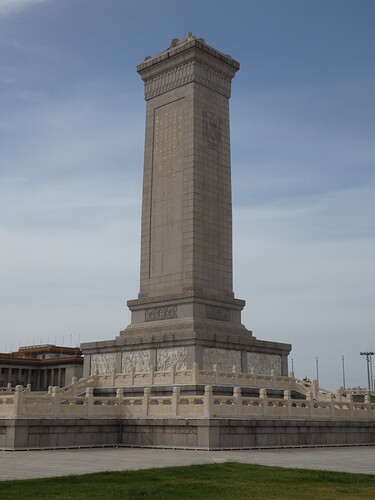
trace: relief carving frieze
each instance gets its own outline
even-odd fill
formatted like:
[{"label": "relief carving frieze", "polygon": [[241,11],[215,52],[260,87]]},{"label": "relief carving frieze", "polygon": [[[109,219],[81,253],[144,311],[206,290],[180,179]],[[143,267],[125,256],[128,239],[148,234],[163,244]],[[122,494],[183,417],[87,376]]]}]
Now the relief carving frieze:
[{"label": "relief carving frieze", "polygon": [[163,348],[157,349],[157,371],[168,371],[174,365],[177,370],[183,370],[187,369],[187,349],[183,347],[178,347],[174,348]]},{"label": "relief carving frieze", "polygon": [[152,308],[146,310],[146,315],[145,319],[148,323],[148,321],[153,321],[170,319],[177,318],[177,308],[176,304],[171,306],[167,306]]},{"label": "relief carving frieze", "polygon": [[251,353],[247,352],[247,369],[248,373],[253,367],[257,374],[268,375],[270,374],[271,370],[275,370],[275,375],[281,375],[281,356],[277,355],[261,353]]},{"label": "relief carving frieze", "polygon": [[214,365],[217,365],[219,371],[231,372],[234,365],[241,371],[241,351],[230,350],[215,348],[204,348],[203,353],[203,370],[212,370]]},{"label": "relief carving frieze", "polygon": [[208,319],[211,319],[223,321],[230,321],[230,310],[224,307],[207,305],[206,308],[206,315]]},{"label": "relief carving frieze", "polygon": [[103,374],[112,373],[116,368],[116,353],[104,353],[102,354],[93,354],[91,357],[91,365],[90,374]]},{"label": "relief carving frieze", "polygon": [[122,373],[129,372],[133,367],[136,372],[149,372],[151,363],[150,362],[151,355],[149,350],[135,350],[137,351],[123,352],[122,355]]}]

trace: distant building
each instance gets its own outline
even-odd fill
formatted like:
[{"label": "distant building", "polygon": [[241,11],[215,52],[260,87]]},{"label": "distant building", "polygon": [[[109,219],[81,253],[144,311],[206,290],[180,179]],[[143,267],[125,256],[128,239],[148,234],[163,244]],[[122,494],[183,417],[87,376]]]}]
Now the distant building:
[{"label": "distant building", "polygon": [[20,347],[18,351],[9,353],[0,353],[0,387],[3,387],[10,383],[12,386],[19,385],[27,386],[27,384],[31,384],[31,390],[42,391],[47,390],[49,386],[57,386],[62,387],[70,383],[73,376],[81,379],[83,372],[83,358],[81,350],[77,347],[65,347],[47,344]]}]

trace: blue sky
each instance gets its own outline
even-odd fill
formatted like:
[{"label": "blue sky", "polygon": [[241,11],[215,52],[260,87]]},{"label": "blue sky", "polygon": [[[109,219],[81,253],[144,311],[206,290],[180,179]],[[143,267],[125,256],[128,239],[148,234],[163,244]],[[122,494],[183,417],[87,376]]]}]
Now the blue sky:
[{"label": "blue sky", "polygon": [[192,1],[62,0],[0,0],[0,351],[36,342],[73,343],[114,338],[130,321],[126,301],[138,294],[140,218],[145,108],[142,84],[134,65],[166,48],[172,38],[182,38],[189,31],[242,63],[232,86],[231,115],[234,224],[234,288],[237,297],[247,299],[242,321],[259,338],[292,343],[296,376],[315,378],[315,359],[318,355],[321,385],[334,389],[342,383],[341,356],[345,356],[347,386],[366,385],[366,365],[359,351],[375,349],[375,225],[374,221],[375,195],[375,5],[374,1],[318,0]]}]

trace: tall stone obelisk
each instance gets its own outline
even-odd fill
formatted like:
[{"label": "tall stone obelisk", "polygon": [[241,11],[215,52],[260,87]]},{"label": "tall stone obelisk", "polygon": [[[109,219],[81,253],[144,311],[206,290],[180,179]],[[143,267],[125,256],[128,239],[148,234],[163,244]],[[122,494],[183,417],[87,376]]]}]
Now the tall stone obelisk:
[{"label": "tall stone obelisk", "polygon": [[229,56],[223,54],[190,34],[183,40],[172,39],[170,47],[156,56],[147,58],[136,68],[145,84],[145,98],[147,102],[142,212],[140,291],[137,299],[127,302],[132,314],[131,324],[113,341],[82,345],[85,355],[91,355],[91,370],[112,362],[118,371],[134,366],[136,370],[145,371],[151,366],[157,369],[169,369],[173,364],[181,368],[190,368],[195,361],[202,368],[211,368],[215,363],[226,370],[234,366],[246,371],[256,364],[266,372],[273,368],[279,373],[286,373],[290,345],[257,340],[241,323],[241,312],[246,302],[234,298],[232,271],[232,217],[229,108],[232,79],[239,68],[239,63]]}]

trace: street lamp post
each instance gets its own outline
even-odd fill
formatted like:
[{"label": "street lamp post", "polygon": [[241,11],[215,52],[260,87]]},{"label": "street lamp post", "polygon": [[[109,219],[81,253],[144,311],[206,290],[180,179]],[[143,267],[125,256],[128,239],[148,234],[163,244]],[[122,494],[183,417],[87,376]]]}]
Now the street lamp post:
[{"label": "street lamp post", "polygon": [[373,381],[371,380],[372,378],[372,357],[375,353],[371,351],[367,351],[365,352],[361,352],[360,355],[366,356],[367,373],[368,381],[368,388],[371,392],[372,389]]},{"label": "street lamp post", "polygon": [[345,362],[344,355],[342,355],[342,370],[343,382],[343,386],[344,390],[346,389],[346,385],[345,372]]}]

